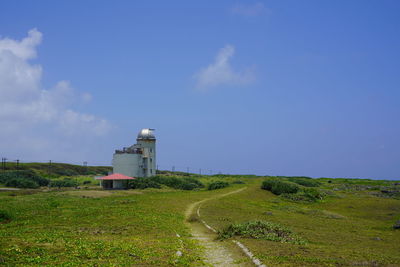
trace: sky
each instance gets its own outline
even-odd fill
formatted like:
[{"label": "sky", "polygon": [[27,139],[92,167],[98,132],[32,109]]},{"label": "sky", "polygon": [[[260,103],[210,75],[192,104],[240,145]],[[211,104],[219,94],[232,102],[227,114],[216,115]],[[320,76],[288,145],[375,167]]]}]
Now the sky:
[{"label": "sky", "polygon": [[18,159],[23,162],[63,162],[82,164],[85,160],[90,165],[110,165],[114,150],[134,144],[141,128],[154,128],[157,139],[157,163],[159,168],[210,174],[216,173],[386,179],[400,179],[400,15],[400,2],[396,0],[308,1],[287,0],[249,1],[38,1],[2,0],[0,6],[0,155],[11,161]]}]

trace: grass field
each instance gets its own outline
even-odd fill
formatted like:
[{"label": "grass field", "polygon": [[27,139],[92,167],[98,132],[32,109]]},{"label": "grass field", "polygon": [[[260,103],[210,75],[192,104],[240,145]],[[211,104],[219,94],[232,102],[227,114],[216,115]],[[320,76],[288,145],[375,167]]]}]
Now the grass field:
[{"label": "grass field", "polygon": [[[292,201],[260,188],[263,177],[204,177],[199,178],[205,184],[218,180],[233,182],[239,180],[246,183],[235,183],[226,188],[215,190],[184,191],[169,188],[119,191],[104,191],[93,185],[88,189],[49,190],[45,188],[0,193],[0,211],[6,212],[11,218],[0,222],[0,265],[11,266],[78,266],[82,265],[93,266],[192,266],[204,264],[203,251],[198,242],[191,238],[190,228],[185,221],[185,210],[191,204],[208,198],[212,198],[201,205],[201,218],[216,229],[221,230],[230,224],[258,220],[273,222],[289,228],[307,243],[300,244],[277,242],[258,239],[234,237],[244,244],[268,266],[400,266],[400,231],[391,228],[395,221],[400,219],[400,200],[396,197],[390,197],[380,194],[380,190],[394,183],[387,181],[319,179],[322,184],[319,188],[329,193],[325,199],[315,202],[300,202]],[[244,191],[216,199],[212,197],[245,187]],[[179,249],[183,253],[180,258],[176,253]]]},{"label": "grass field", "polygon": [[[305,245],[277,242],[257,239],[239,238],[248,247],[268,266],[328,266],[332,265],[357,266],[400,266],[400,231],[392,228],[393,223],[400,218],[400,203],[399,199],[379,197],[373,194],[374,191],[351,191],[350,189],[334,191],[335,195],[315,203],[298,203],[284,199],[264,190],[260,190],[258,180],[246,190],[238,194],[229,196],[217,201],[210,201],[204,204],[201,210],[202,218],[216,229],[222,229],[232,223],[239,223],[257,219],[281,224],[290,228],[295,233],[307,241]],[[331,189],[343,186],[342,184],[332,185],[328,184]]]}]

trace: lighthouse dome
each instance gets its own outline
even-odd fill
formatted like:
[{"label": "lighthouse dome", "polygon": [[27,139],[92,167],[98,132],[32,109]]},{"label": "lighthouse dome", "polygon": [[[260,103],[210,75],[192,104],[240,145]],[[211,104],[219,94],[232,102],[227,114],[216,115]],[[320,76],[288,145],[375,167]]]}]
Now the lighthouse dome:
[{"label": "lighthouse dome", "polygon": [[140,130],[139,134],[138,132],[137,140],[155,140],[154,131],[154,129],[145,128],[145,129]]}]

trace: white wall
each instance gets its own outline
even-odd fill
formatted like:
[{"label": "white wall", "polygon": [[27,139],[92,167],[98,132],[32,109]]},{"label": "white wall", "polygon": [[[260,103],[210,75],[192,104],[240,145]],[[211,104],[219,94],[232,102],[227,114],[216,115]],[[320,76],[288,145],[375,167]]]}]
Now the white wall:
[{"label": "white wall", "polygon": [[113,157],[113,172],[123,174],[132,177],[143,177],[143,171],[139,166],[141,162],[141,155],[139,154],[132,154],[124,153],[122,154],[114,154]]},{"label": "white wall", "polygon": [[137,144],[141,146],[143,149],[143,157],[145,160],[145,164],[147,167],[146,174],[145,172],[145,177],[148,177],[156,175],[156,141],[154,140],[137,140]]}]

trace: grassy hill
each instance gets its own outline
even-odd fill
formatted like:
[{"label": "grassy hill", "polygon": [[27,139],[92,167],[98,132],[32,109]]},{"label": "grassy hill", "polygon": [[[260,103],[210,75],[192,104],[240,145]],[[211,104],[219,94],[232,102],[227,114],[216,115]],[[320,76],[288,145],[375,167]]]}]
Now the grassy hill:
[{"label": "grassy hill", "polygon": [[[31,170],[41,176],[50,178],[54,178],[62,176],[67,176],[90,175],[104,175],[113,170],[111,166],[87,166],[77,165],[62,163],[19,163],[18,165],[15,163],[11,163],[7,162],[6,165],[5,171],[14,170]],[[0,169],[0,173],[5,170]]]},{"label": "grassy hill", "polygon": [[[400,241],[400,231],[392,227],[400,218],[400,185],[395,181],[385,181],[362,179],[310,179],[306,177],[271,177],[216,175],[212,176],[186,175],[167,172],[152,181],[159,184],[158,188],[137,189],[120,191],[107,191],[94,187],[87,189],[50,189],[46,187],[8,192],[0,192],[0,265],[11,266],[41,266],[45,265],[92,266],[188,266],[203,265],[206,256],[200,242],[192,238],[191,225],[204,220],[221,234],[211,233],[217,245],[226,247],[236,253],[238,266],[251,266],[251,261],[242,253],[234,249],[231,240],[237,240],[244,244],[267,266],[400,266],[400,256],[398,252]],[[197,179],[205,187],[196,187],[191,190],[176,189],[177,180]],[[288,238],[278,239],[266,226],[271,225],[288,234]],[[185,210],[198,201],[203,201],[194,211],[189,220],[185,221]],[[277,182],[270,183],[276,188],[265,190],[260,187],[265,180]],[[209,190],[211,184],[217,185],[224,181],[228,186],[221,189]],[[262,222],[255,228],[245,228],[253,222]],[[222,197],[216,197],[244,188],[240,192]],[[296,189],[287,194],[287,184]],[[46,171],[39,168],[34,171]]]}]

